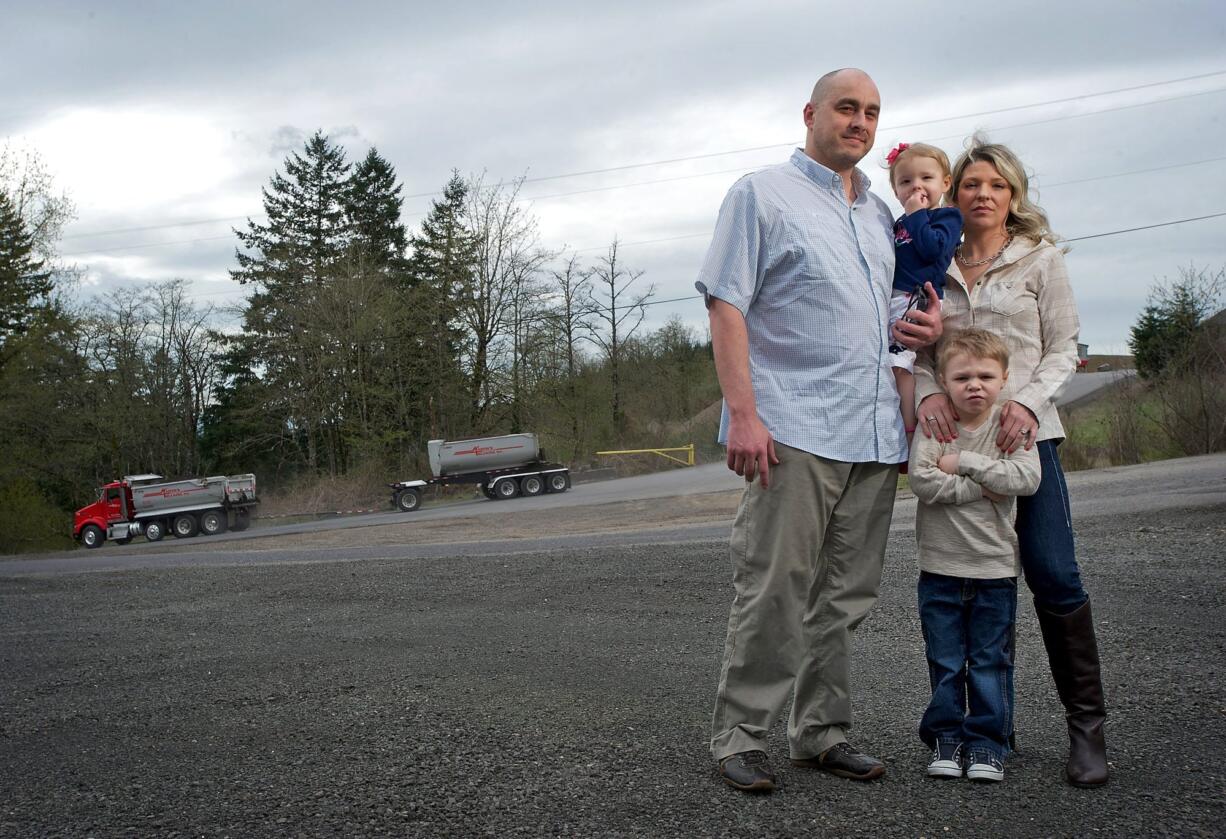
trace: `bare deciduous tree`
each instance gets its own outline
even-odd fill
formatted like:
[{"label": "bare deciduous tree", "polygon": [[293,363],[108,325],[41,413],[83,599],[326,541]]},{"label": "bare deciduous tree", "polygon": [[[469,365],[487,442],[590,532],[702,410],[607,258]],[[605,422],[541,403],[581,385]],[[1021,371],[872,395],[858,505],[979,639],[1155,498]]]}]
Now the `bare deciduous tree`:
[{"label": "bare deciduous tree", "polygon": [[636,294],[630,289],[644,272],[627,269],[619,262],[618,251],[619,244],[616,236],[606,254],[599,259],[592,271],[591,311],[595,319],[595,328],[590,328],[587,333],[588,338],[601,349],[608,363],[612,390],[611,416],[615,433],[620,436],[625,430],[625,422],[621,402],[621,357],[623,344],[631,338],[645,317],[645,306],[655,292],[654,285],[649,285],[646,291]]}]

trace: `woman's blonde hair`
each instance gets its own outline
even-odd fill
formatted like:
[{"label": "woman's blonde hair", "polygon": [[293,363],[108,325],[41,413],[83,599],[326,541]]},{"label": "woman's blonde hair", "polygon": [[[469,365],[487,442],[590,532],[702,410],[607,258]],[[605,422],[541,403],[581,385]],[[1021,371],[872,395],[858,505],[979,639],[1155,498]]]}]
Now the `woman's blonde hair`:
[{"label": "woman's blonde hair", "polygon": [[1005,145],[988,142],[985,136],[977,132],[970,139],[965,150],[957,159],[953,167],[951,186],[945,201],[951,206],[957,206],[957,194],[966,169],[975,162],[988,162],[1010,186],[1012,192],[1005,227],[1009,234],[1033,239],[1037,241],[1044,240],[1055,245],[1060,239],[1052,230],[1045,211],[1029,198],[1029,180],[1024,167],[1019,158]]},{"label": "woman's blonde hair", "polygon": [[949,159],[943,150],[930,144],[917,142],[909,144],[899,143],[887,158],[886,165],[889,171],[891,187],[895,187],[894,178],[897,165],[906,157],[920,157],[934,159],[941,168],[942,176],[951,176],[951,169]]}]

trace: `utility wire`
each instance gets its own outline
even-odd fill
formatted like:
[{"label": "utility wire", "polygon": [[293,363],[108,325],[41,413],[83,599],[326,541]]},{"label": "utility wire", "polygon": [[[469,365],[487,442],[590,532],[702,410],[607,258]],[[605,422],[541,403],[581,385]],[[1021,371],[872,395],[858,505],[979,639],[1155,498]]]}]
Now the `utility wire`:
[{"label": "utility wire", "polygon": [[[1107,237],[1212,219],[1226,217],[1226,211],[1200,216],[1157,223],[1149,225],[1121,229],[1061,239],[1060,243],[1069,243]],[[618,243],[619,250],[626,247],[656,244],[711,236],[709,232],[687,234],[657,239]],[[658,301],[651,301],[642,305],[656,305],[698,298],[702,295],[692,295],[684,297]],[[192,295],[197,298],[234,294],[233,290]],[[607,250],[608,245],[594,248],[573,249],[573,253],[580,253]]]},{"label": "utility wire", "polygon": [[[1226,156],[1181,163],[1071,180],[1053,182],[1048,184],[1036,183],[1038,189],[1050,189],[1062,186],[1150,173],[1226,161]],[[64,256],[81,256],[102,253],[223,240],[233,238],[231,234],[221,236],[197,238],[94,249],[60,254]],[[640,185],[646,185],[740,171],[745,171],[739,168],[735,169],[646,182],[585,190],[563,194],[570,195]],[[529,200],[558,197],[563,195],[539,196]],[[582,252],[602,250],[604,248],[585,248]],[[672,241],[670,239],[652,241]]]},{"label": "utility wire", "polygon": [[[1120,93],[1225,75],[1225,70],[1075,96],[892,126],[878,129],[878,133],[983,116],[1077,101]],[[793,146],[793,142],[736,149],[691,156],[629,164],[620,166],[524,179],[523,184],[634,169]],[[63,236],[64,240],[109,235],[127,232],[140,232],[177,227],[246,220],[250,215],[221,217],[183,222],[80,233]],[[1159,99],[1080,114],[1001,127],[993,130],[1003,130],[1065,119],[1140,107],[1220,92],[1220,89]],[[524,200],[534,200],[620,188],[637,184],[595,188],[557,195],[529,197]],[[403,196],[404,199],[433,197],[442,193],[434,191]],[[680,176],[677,180],[714,174],[706,172],[702,175]],[[963,136],[959,134],[935,139],[948,139]],[[644,184],[669,181],[665,180],[644,182]]]}]

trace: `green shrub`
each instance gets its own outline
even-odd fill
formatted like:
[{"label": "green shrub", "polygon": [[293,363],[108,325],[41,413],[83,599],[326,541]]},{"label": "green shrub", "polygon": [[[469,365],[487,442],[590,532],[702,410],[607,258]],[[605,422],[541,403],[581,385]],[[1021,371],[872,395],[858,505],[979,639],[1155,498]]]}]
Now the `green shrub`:
[{"label": "green shrub", "polygon": [[69,549],[74,544],[71,535],[72,514],[57,508],[49,502],[33,482],[22,478],[15,478],[0,485],[0,554],[10,554]]}]

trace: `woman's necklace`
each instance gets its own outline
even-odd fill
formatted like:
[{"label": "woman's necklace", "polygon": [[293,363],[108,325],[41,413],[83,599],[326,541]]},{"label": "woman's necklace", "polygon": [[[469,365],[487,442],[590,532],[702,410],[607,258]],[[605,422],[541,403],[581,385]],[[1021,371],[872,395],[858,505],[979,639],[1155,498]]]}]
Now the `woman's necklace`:
[{"label": "woman's necklace", "polygon": [[1006,239],[999,250],[992,256],[976,261],[967,261],[962,254],[962,246],[959,246],[956,253],[958,261],[963,267],[972,268],[995,262],[1002,255],[1005,250],[1013,240],[1013,236],[1009,235]]}]

